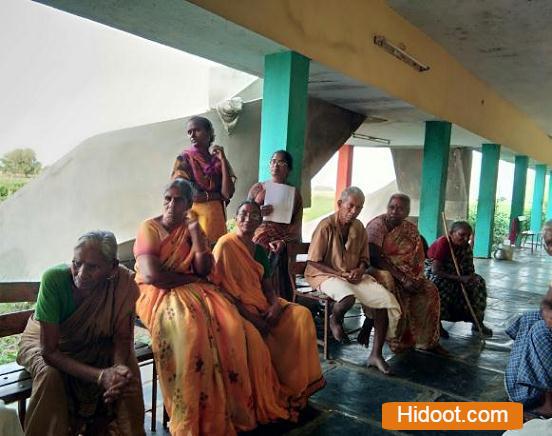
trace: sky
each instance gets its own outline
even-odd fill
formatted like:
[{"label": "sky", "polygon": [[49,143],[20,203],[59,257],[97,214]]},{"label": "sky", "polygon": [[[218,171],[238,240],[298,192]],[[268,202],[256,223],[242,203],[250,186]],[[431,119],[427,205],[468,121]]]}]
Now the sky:
[{"label": "sky", "polygon": [[209,61],[28,0],[1,0],[0,5],[0,54],[2,61],[0,73],[0,156],[15,148],[31,148],[36,151],[39,161],[46,165],[51,164],[85,139],[96,134],[118,129],[178,118],[208,109],[208,95],[198,95],[195,89],[207,87],[209,67],[217,65]]}]

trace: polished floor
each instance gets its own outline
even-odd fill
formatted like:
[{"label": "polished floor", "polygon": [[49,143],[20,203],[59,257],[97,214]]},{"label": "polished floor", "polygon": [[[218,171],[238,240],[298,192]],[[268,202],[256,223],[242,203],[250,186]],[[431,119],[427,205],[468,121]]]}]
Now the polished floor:
[{"label": "polished floor", "polygon": [[[476,271],[487,280],[488,300],[485,323],[494,330],[494,336],[483,343],[471,333],[471,323],[444,323],[451,337],[440,342],[452,354],[448,357],[414,351],[399,355],[394,355],[385,349],[385,356],[395,374],[392,378],[384,376],[374,369],[366,367],[367,350],[354,342],[349,345],[331,344],[331,361],[322,362],[328,386],[311,398],[310,407],[306,410],[298,424],[278,424],[262,427],[247,435],[348,435],[413,434],[436,435],[452,433],[435,431],[392,432],[381,429],[381,404],[390,401],[503,401],[507,400],[503,385],[503,375],[512,341],[504,334],[504,330],[521,312],[537,309],[548,284],[552,278],[552,259],[540,252],[533,254],[527,249],[517,250],[513,261],[476,260]],[[503,432],[479,431],[476,435],[498,435]],[[147,434],[167,434],[159,423],[157,432]],[[349,327],[353,328],[359,319],[349,319]],[[151,388],[151,382],[145,386],[146,396]],[[457,436],[475,433],[456,431]],[[149,428],[150,420],[149,414],[145,421]],[[159,408],[158,419],[162,416]]]}]

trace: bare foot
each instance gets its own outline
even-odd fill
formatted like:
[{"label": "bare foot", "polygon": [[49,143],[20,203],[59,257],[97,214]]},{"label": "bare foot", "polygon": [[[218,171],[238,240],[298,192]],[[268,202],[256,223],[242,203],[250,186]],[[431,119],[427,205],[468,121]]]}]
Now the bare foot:
[{"label": "bare foot", "polygon": [[345,334],[342,323],[337,321],[334,316],[335,315],[331,315],[329,319],[329,326],[333,336],[335,340],[341,343],[346,335]]},{"label": "bare foot", "polygon": [[374,323],[372,319],[370,318],[365,318],[363,325],[357,337],[357,342],[367,348],[368,348],[371,333]]},{"label": "bare foot", "polygon": [[374,367],[378,369],[379,371],[385,375],[390,375],[391,373],[391,368],[383,358],[382,356],[373,356],[371,355],[368,359],[368,367]]}]

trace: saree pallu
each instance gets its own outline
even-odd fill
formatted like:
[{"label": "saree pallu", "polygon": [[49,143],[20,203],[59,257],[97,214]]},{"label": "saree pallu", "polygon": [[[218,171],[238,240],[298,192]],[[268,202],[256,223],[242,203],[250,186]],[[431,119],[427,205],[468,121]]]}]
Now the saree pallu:
[{"label": "saree pallu", "polygon": [[[233,305],[220,294],[215,286],[204,281],[200,281],[165,290],[144,283],[139,271],[136,278],[140,288],[140,296],[136,305],[138,314],[151,333],[153,351],[166,409],[170,417],[171,435],[234,435],[239,431],[252,430],[256,425],[252,389],[249,376],[244,328],[239,314]],[[159,256],[163,270],[192,274],[192,260],[194,255],[186,226],[182,225],[169,234],[154,220],[148,220],[141,226],[134,249],[136,258],[145,253]]]},{"label": "saree pallu", "polygon": [[[192,183],[197,193],[204,192],[209,195],[218,194],[218,200],[209,201],[202,203],[193,203],[192,210],[197,213],[199,222],[209,241],[215,243],[218,238],[226,233],[226,210],[224,201],[220,199],[222,184],[222,163],[211,155],[205,156],[192,147],[191,149],[185,150],[177,158],[173,166],[173,170],[171,176],[173,179],[178,178],[186,179]],[[235,178],[232,170],[230,167],[230,177]]]},{"label": "saree pallu", "polygon": [[[267,221],[263,221],[256,231],[253,240],[257,244],[262,245],[269,253],[270,251],[269,243],[278,240],[283,240],[286,244],[292,242],[301,242],[302,237],[301,234],[303,210],[303,205],[301,195],[296,188],[292,216],[291,220],[289,224]],[[275,290],[279,292],[279,296],[289,301],[292,301],[292,290],[288,270],[288,262],[287,247],[277,254],[271,253],[269,255],[273,272],[272,279]],[[260,205],[264,204],[266,191],[263,183],[254,184],[248,193],[248,197]]]},{"label": "saree pallu", "polygon": [[[315,326],[310,311],[304,307],[279,299],[283,312],[278,324],[271,329],[267,337],[263,339],[255,327],[244,319],[247,329],[248,351],[251,359],[250,370],[267,364],[257,363],[257,359],[266,359],[267,347],[275,372],[276,378],[267,373],[263,374],[264,384],[255,387],[265,389],[273,385],[272,391],[278,391],[277,386],[280,386],[278,403],[283,405],[289,412],[289,419],[296,419],[298,411],[306,406],[308,397],[326,385],[322,374],[317,347]],[[269,304],[262,290],[263,265],[256,262],[246,245],[240,241],[237,235],[230,233],[218,240],[213,252],[216,264],[216,280],[220,283],[222,288],[234,298],[240,301],[247,310],[261,316],[268,310]]]},{"label": "saree pallu", "polygon": [[213,244],[223,235],[227,233],[226,220],[226,215],[224,203],[219,200],[200,203],[193,203],[191,210],[198,215],[198,221],[202,229],[210,243]]},{"label": "saree pallu", "polygon": [[[112,405],[106,405],[103,401],[103,390],[96,384],[83,381],[62,372],[46,364],[41,354],[40,337],[40,323],[31,317],[22,336],[16,361],[27,369],[33,378],[33,392],[26,418],[26,435],[48,435],[57,436],[79,431],[82,424],[100,427],[99,434],[120,435],[143,435],[144,411],[140,375],[136,358],[132,348],[126,364],[132,372],[134,377],[124,394]],[[98,368],[104,368],[113,366],[114,338],[116,327],[128,317],[128,322],[133,323],[134,305],[138,291],[131,272],[123,266],[119,266],[117,273],[103,288],[97,289],[84,299],[72,315],[60,325],[60,351],[80,362]]]},{"label": "saree pallu", "polygon": [[514,341],[505,373],[505,387],[511,401],[520,402],[529,408],[538,407],[543,400],[544,393],[552,390],[552,331],[546,324],[539,311],[524,313],[506,330],[507,335],[511,337]]},{"label": "saree pallu", "polygon": [[368,223],[366,229],[369,242],[381,247],[383,253],[390,262],[408,277],[420,281],[420,286],[415,293],[407,292],[398,281],[393,278],[389,272],[373,268],[368,271],[376,280],[395,295],[401,307],[402,317],[399,326],[399,340],[389,344],[392,351],[399,352],[414,346],[423,349],[429,349],[435,347],[439,341],[439,328],[440,306],[439,293],[435,285],[423,276],[425,256],[421,239],[416,226],[408,221],[404,221],[399,225],[389,231],[384,220],[385,215],[380,215]]},{"label": "saree pallu", "polygon": [[[431,260],[426,258],[425,265],[425,273],[429,280],[433,282],[438,288],[440,297],[440,312],[441,320],[451,321],[454,322],[459,321],[474,322],[473,318],[468,307],[462,292],[461,287],[459,282],[444,278],[432,272]],[[472,248],[467,244],[464,246],[454,246],[454,251],[462,275],[469,275],[474,274],[474,280],[468,285],[464,285],[468,298],[477,318],[480,323],[483,321],[487,297],[486,284],[484,279],[475,273]],[[450,255],[440,260],[444,272],[448,274],[457,275],[455,265]],[[448,249],[448,243],[445,239]]]}]

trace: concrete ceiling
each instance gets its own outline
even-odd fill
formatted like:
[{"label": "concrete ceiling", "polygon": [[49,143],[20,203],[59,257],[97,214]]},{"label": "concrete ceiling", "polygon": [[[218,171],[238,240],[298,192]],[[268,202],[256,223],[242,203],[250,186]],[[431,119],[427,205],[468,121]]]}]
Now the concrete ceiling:
[{"label": "concrete ceiling", "polygon": [[[478,76],[487,75],[494,87],[494,77],[501,77],[497,84],[512,94],[503,94],[520,105],[542,122],[551,122],[552,102],[549,83],[542,94],[532,80],[545,81],[546,64],[552,66],[552,57],[542,60],[543,67],[535,68],[536,57],[552,50],[540,45],[529,53],[522,51],[523,47],[530,47],[531,37],[525,36],[512,57],[509,42],[511,37],[503,38],[501,32],[514,26],[515,11],[522,13],[524,8],[516,7],[509,15],[505,7],[497,8],[502,13],[488,12],[495,6],[503,3],[511,6],[518,2],[506,0],[486,1],[454,1],[432,0],[417,2],[390,0],[390,4],[408,19],[420,27],[442,44],[464,64],[478,66],[481,71],[473,70]],[[286,48],[260,35],[186,1],[178,0],[164,0],[160,2],[136,2],[132,0],[79,0],[34,0],[39,2],[204,58],[262,77],[264,55],[286,50]],[[361,83],[316,62],[311,62],[308,94],[367,116],[367,122],[358,130],[368,135],[389,139],[392,146],[419,146],[423,144],[424,128],[423,121],[435,119],[432,115],[422,111],[373,87]],[[459,146],[478,147],[487,140],[455,126],[452,135],[452,144]],[[516,75],[505,71],[516,66],[520,59],[527,57],[528,67],[518,66]],[[470,23],[470,17],[465,15],[472,10],[479,17],[478,26]],[[526,23],[536,30],[539,42],[545,32],[535,24]],[[546,12],[552,11],[552,4],[544,8],[545,1],[533,1]],[[369,146],[371,142],[351,140],[359,145]],[[542,24],[544,17],[532,17]],[[520,80],[520,77],[531,77],[531,80]],[[544,112],[538,108],[547,108]]]},{"label": "concrete ceiling", "polygon": [[388,4],[403,17],[423,31],[443,47],[465,67],[482,80],[487,82],[501,95],[527,114],[548,133],[552,132],[552,42],[552,2],[548,0],[425,0],[421,1],[401,0],[388,0]]}]

